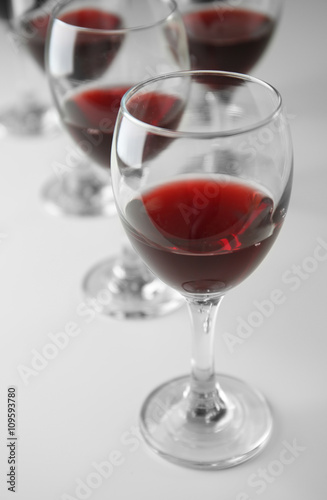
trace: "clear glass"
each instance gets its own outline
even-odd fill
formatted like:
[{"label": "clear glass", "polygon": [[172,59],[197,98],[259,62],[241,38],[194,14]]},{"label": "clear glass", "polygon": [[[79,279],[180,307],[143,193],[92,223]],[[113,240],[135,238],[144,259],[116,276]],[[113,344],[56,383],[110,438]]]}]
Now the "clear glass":
[{"label": "clear glass", "polygon": [[[293,168],[291,139],[279,93],[267,83],[241,74],[210,71],[185,71],[150,80],[129,91],[122,100],[116,124],[112,150],[112,183],[120,217],[126,232],[136,250],[154,274],[181,294],[187,302],[192,322],[191,374],[168,381],[151,393],[144,403],[141,412],[141,431],[146,441],[155,452],[170,460],[190,467],[219,469],[239,464],[258,453],[269,440],[273,423],[269,405],[260,392],[241,380],[216,372],[214,365],[214,340],[216,315],[222,299],[227,292],[247,278],[266,256],[279,233],[286,215],[291,189]],[[199,112],[199,105],[213,99],[219,104],[219,95],[227,87],[231,88],[231,106],[218,105],[217,112],[206,114]],[[156,126],[156,116],[166,111],[165,125]],[[232,152],[232,162],[225,154],[226,149]],[[159,97],[153,105],[153,92]]]},{"label": "clear glass", "polygon": [[191,59],[192,69],[199,70],[218,70],[244,73],[248,74],[261,58],[268,46],[274,34],[281,15],[282,1],[278,0],[197,0],[177,0],[178,7],[182,14],[187,34]]},{"label": "clear glass", "polygon": [[[282,0],[176,0],[182,14],[187,34],[192,70],[215,70],[228,71],[249,74],[265,53],[274,35],[280,19],[282,10]],[[232,89],[227,87],[217,96],[220,100],[219,106],[224,105],[229,106],[231,98],[230,93]],[[213,111],[213,103],[209,101],[201,111],[207,113]],[[228,122],[224,125],[228,129]]]},{"label": "clear glass", "polygon": [[[44,72],[44,50],[46,31],[49,15],[48,3],[39,1],[21,2],[17,0],[9,0],[2,5],[0,12],[0,27],[2,39],[3,57],[7,61],[2,63],[6,70],[9,92],[15,95],[14,101],[8,105],[2,107],[0,114],[0,128],[3,133],[12,135],[29,136],[56,134],[60,132],[58,115],[53,103]],[[31,23],[31,19],[38,19],[36,24]]]},{"label": "clear glass", "polygon": [[[72,0],[55,10],[49,31],[46,55],[49,82],[64,127],[77,146],[84,151],[91,164],[107,179],[107,184],[110,189],[112,212],[116,213],[110,182],[110,156],[112,137],[121,97],[133,85],[154,75],[189,68],[189,56],[184,26],[174,1],[168,0],[84,0]],[[126,242],[119,256],[96,265],[85,277],[83,288],[91,304],[104,291],[110,295],[101,312],[106,315],[128,318],[156,316],[172,311],[181,305],[180,296],[152,275]],[[87,180],[86,189],[91,187]]]}]

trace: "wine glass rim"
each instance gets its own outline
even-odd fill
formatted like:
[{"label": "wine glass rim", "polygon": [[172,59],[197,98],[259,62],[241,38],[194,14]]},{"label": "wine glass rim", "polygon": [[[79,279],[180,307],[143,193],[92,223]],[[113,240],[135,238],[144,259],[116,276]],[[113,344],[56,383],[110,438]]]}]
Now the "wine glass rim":
[{"label": "wine glass rim", "polygon": [[[153,28],[157,26],[166,22],[173,13],[177,11],[177,4],[175,0],[160,0],[164,4],[171,5],[171,10],[167,14],[167,15],[153,22],[148,24],[132,26],[124,28],[124,27],[110,29],[100,28],[91,28],[80,26],[75,25],[64,21],[58,17],[57,17],[62,8],[68,7],[70,3],[75,0],[71,0],[63,4],[60,3],[53,9],[51,14],[53,22],[55,21],[67,26],[68,29],[79,30],[80,32],[106,35],[123,35],[130,32],[135,31],[140,31]],[[90,9],[96,9],[96,6],[90,6]]]},{"label": "wine glass rim", "polygon": [[[240,73],[216,70],[183,70],[156,76],[141,82],[130,88],[124,95],[121,100],[120,107],[121,113],[134,123],[140,124],[149,131],[172,138],[203,138],[207,139],[214,138],[235,136],[257,130],[269,124],[281,114],[282,108],[282,98],[279,92],[275,87],[263,80],[249,75]],[[219,76],[228,77],[254,83],[266,88],[278,99],[273,111],[264,118],[251,125],[244,126],[239,128],[224,130],[226,131],[193,131],[173,130],[150,124],[137,118],[130,113],[127,108],[128,101],[139,91],[149,85],[166,79],[183,77],[184,76],[194,77],[199,76]]]}]

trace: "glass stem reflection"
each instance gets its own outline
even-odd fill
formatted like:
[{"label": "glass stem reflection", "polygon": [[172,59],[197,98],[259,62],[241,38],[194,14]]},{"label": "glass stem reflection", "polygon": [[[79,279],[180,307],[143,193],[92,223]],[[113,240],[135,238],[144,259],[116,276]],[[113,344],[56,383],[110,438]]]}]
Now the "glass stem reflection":
[{"label": "glass stem reflection", "polygon": [[226,413],[226,401],[224,396],[217,383],[214,365],[214,342],[216,319],[219,306],[222,300],[223,296],[204,298],[200,296],[186,297],[192,324],[192,344],[191,367],[191,377],[189,387],[185,396],[189,402],[188,409],[188,418],[193,419],[202,418],[206,423],[216,422],[222,418]]}]

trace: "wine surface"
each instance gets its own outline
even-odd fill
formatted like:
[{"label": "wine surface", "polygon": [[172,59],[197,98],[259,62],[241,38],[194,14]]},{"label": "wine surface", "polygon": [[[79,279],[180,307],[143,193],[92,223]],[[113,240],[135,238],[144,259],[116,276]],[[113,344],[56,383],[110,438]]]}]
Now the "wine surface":
[{"label": "wine surface", "polygon": [[[86,90],[76,94],[67,99],[63,108],[63,120],[69,132],[73,138],[92,158],[100,166],[109,168],[110,164],[110,154],[115,123],[123,95],[132,85],[128,86]],[[134,109],[134,116],[147,123],[168,128],[176,125],[181,113],[180,101],[172,96],[153,93],[143,94],[136,100],[130,102],[130,107]],[[156,155],[166,146],[169,139],[148,133],[144,145],[143,158],[148,160]]]},{"label": "wine surface", "polygon": [[103,167],[109,168],[111,147],[115,123],[122,97],[129,87],[125,86],[123,87],[117,87],[101,89],[92,89],[75,94],[66,101],[63,110],[63,121],[72,137],[91,158],[99,165]]},{"label": "wine surface", "polygon": [[276,227],[272,220],[274,207],[272,199],[265,193],[250,185],[221,177],[217,180],[209,179],[193,179],[181,180],[160,186],[144,193],[141,197],[133,200],[127,205],[124,223],[133,245],[155,274],[165,282],[181,292],[202,293],[224,292],[244,280],[258,265],[266,255],[274,241],[281,226]]},{"label": "wine surface", "polygon": [[221,7],[207,9],[186,13],[183,17],[187,32],[192,65],[193,69],[206,69],[230,71],[246,73],[254,66],[266,47],[273,33],[275,25],[274,21],[264,14],[244,9]]}]

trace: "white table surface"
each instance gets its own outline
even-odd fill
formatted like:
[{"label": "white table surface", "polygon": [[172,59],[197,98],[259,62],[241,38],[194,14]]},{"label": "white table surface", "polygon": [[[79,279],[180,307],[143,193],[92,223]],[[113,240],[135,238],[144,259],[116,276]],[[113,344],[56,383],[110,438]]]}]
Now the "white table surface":
[{"label": "white table surface", "polygon": [[[270,401],[274,415],[274,432],[270,443],[259,456],[237,467],[222,471],[202,472],[176,466],[154,455],[138,437],[138,412],[143,399],[156,385],[189,371],[190,341],[188,316],[185,308],[160,319],[145,321],[123,321],[81,314],[79,309],[84,300],[81,288],[82,278],[92,265],[120,250],[121,230],[117,218],[81,218],[53,217],[46,212],[40,198],[41,187],[53,174],[53,163],[63,159],[69,139],[65,134],[48,138],[3,138],[0,142],[0,307],[1,322],[0,359],[0,498],[22,500],[69,500],[83,498],[98,500],[157,499],[262,500],[325,500],[327,495],[326,457],[327,441],[326,351],[327,347],[327,240],[326,153],[327,135],[326,0],[288,0],[277,33],[266,54],[253,73],[275,85],[284,96],[293,135],[295,156],[295,180],[288,218],[280,236],[267,258],[253,275],[224,299],[218,320],[216,346],[217,370],[239,377],[258,387]],[[7,388],[14,385],[17,389],[16,493],[8,492]],[[73,322],[78,334],[44,366],[23,381],[19,366],[31,367],[33,356],[51,342],[49,335],[64,331]],[[236,335],[240,320],[252,322],[259,303],[269,299],[277,288],[284,300],[253,329],[248,339],[231,350],[226,343],[225,332]],[[6,66],[1,62],[1,103],[14,99],[13,82],[6,81]],[[110,460],[114,465],[106,478],[95,475],[97,466]],[[1,45],[1,59],[10,56]],[[80,486],[86,482],[93,486],[87,490]]]}]

